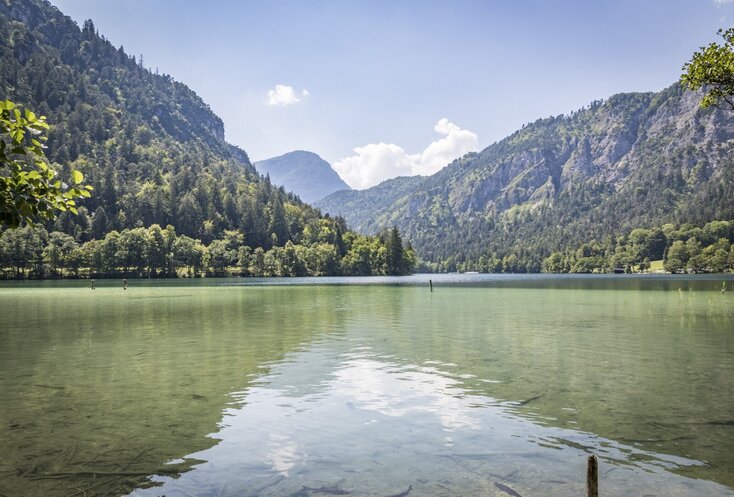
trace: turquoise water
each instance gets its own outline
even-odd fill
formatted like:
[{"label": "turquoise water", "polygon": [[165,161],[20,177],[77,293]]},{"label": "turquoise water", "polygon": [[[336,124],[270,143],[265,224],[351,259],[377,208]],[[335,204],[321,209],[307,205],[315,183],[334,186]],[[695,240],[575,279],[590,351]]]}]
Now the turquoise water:
[{"label": "turquoise water", "polygon": [[507,495],[497,483],[527,496],[584,495],[585,458],[592,453],[599,457],[601,495],[734,495],[734,279],[727,277],[576,277],[462,275],[405,277],[260,280],[132,281],[125,292],[120,282],[98,280],[95,292],[84,282],[3,283],[0,287],[0,454],[0,495],[283,496],[320,494],[302,487],[382,497],[412,489],[410,495]]}]

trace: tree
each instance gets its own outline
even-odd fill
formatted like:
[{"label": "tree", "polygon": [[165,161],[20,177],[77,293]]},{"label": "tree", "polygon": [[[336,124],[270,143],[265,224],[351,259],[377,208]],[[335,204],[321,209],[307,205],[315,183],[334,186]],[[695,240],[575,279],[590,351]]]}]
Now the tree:
[{"label": "tree", "polygon": [[258,277],[264,276],[265,268],[265,264],[264,257],[265,253],[262,247],[257,247],[252,254],[250,261],[250,265],[248,269],[249,273],[253,276]]},{"label": "tree", "polygon": [[288,227],[283,204],[279,196],[276,196],[272,203],[270,211],[270,220],[268,228],[272,238],[272,244],[282,246],[289,240]]},{"label": "tree", "polygon": [[137,228],[130,230],[123,230],[120,234],[117,246],[117,251],[116,256],[123,266],[126,276],[130,268],[135,267],[135,273],[139,276],[146,274],[145,268],[148,266],[148,250],[151,245],[150,240],[150,233],[144,228]]},{"label": "tree", "polygon": [[566,262],[565,258],[563,254],[559,252],[553,252],[550,256],[545,259],[542,264],[542,268],[543,272],[548,273],[560,273],[567,272]]},{"label": "tree", "polygon": [[[301,252],[301,257],[305,266],[305,271],[311,276],[327,276],[339,274],[339,262],[337,253],[338,249],[333,245],[325,243],[318,243],[308,247],[302,247]],[[362,275],[370,275],[368,266],[366,272],[359,273]]]},{"label": "tree", "polygon": [[663,264],[665,270],[675,274],[680,272],[686,268],[686,265],[690,256],[688,252],[688,246],[680,240],[675,240],[668,250],[668,255]]},{"label": "tree", "polygon": [[638,268],[639,271],[642,272],[648,271],[650,269],[651,265],[650,259],[646,256],[643,261],[639,263]]},{"label": "tree", "polygon": [[387,250],[387,263],[386,274],[391,275],[402,275],[409,274],[413,267],[406,267],[405,255],[401,237],[397,227],[392,227],[384,237],[384,243]]},{"label": "tree", "polygon": [[32,224],[40,220],[53,220],[59,212],[77,213],[75,198],[90,197],[91,186],[81,186],[83,174],[75,169],[71,173],[71,179],[76,186],[68,188],[57,178],[55,170],[46,163],[43,144],[47,139],[43,133],[49,129],[44,116],[37,116],[27,108],[22,112],[12,101],[0,101],[0,226],[17,227],[24,223]]},{"label": "tree", "polygon": [[725,40],[723,45],[712,43],[705,47],[701,47],[700,51],[694,53],[690,61],[684,65],[681,80],[682,85],[692,90],[703,88],[705,92],[701,104],[702,109],[712,106],[734,110],[734,27],[726,30],[721,29],[717,32]]},{"label": "tree", "polygon": [[208,247],[209,261],[209,265],[211,268],[214,276],[226,276],[228,267],[234,265],[237,260],[237,251],[228,248],[226,240],[218,239],[211,242],[211,243]]},{"label": "tree", "polygon": [[370,275],[372,270],[378,268],[372,268],[371,263],[373,256],[373,245],[367,237],[354,233],[350,233],[347,237],[350,247],[341,261],[341,270],[344,275]]},{"label": "tree", "polygon": [[204,257],[207,252],[206,247],[202,245],[200,241],[181,235],[173,243],[173,253],[174,263],[178,266],[183,266],[188,268],[188,277],[196,277],[204,263]]},{"label": "tree", "polygon": [[70,264],[71,254],[79,247],[73,237],[67,234],[58,232],[51,232],[48,239],[48,243],[43,251],[44,261],[49,264],[53,275],[59,277],[59,269],[69,268]]},{"label": "tree", "polygon": [[639,262],[647,258],[654,260],[662,259],[664,251],[666,247],[666,239],[664,234],[660,228],[648,229],[638,228],[631,231],[629,235],[629,241],[632,245],[632,251],[635,258],[635,262]]},{"label": "tree", "polygon": [[164,236],[164,232],[159,225],[155,224],[148,228],[148,245],[147,249],[148,265],[151,277],[155,277],[161,272],[166,273],[168,265],[168,257],[170,248]]}]

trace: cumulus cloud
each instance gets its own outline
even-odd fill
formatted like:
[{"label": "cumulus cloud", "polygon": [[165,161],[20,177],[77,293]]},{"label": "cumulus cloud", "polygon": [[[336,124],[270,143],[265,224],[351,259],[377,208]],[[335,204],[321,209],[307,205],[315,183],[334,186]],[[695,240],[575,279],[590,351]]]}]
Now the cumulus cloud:
[{"label": "cumulus cloud", "polygon": [[713,3],[718,7],[720,7],[726,5],[731,4],[734,0],[713,0]]},{"label": "cumulus cloud", "polygon": [[466,153],[477,150],[478,141],[475,133],[465,130],[443,118],[434,127],[434,131],[444,136],[432,142],[421,153],[409,154],[399,145],[384,143],[370,144],[354,149],[355,155],[339,160],[334,164],[334,168],[349,185],[356,189],[368,188],[388,179],[398,176],[431,175]]},{"label": "cumulus cloud", "polygon": [[[277,84],[274,89],[269,90],[267,94],[267,99],[268,105],[275,106],[288,106],[297,103],[301,100],[297,91],[292,86]],[[305,88],[300,93],[301,97],[305,97],[309,95],[309,93]]]}]

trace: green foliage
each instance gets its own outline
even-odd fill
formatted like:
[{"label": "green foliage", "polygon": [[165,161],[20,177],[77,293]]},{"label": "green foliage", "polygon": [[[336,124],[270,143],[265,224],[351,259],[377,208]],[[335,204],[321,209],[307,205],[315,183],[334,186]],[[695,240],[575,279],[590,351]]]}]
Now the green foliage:
[{"label": "green foliage", "polygon": [[439,264],[425,264],[423,270],[434,271],[524,272],[569,273],[640,272],[649,271],[653,265],[651,261],[662,260],[664,270],[673,273],[705,273],[734,271],[734,221],[713,221],[702,226],[667,224],[659,228],[637,228],[626,234],[616,237],[606,236],[602,241],[592,240],[573,248],[553,251],[538,264],[534,259],[534,253],[521,246],[515,247],[500,259],[496,256],[459,259],[455,257]]},{"label": "green foliage", "polygon": [[734,111],[734,27],[726,30],[721,29],[717,32],[724,40],[723,44],[712,43],[694,53],[690,61],[683,66],[683,73],[680,80],[683,85],[692,90],[704,89],[704,95],[701,102],[701,107],[705,108],[711,106],[724,107]]},{"label": "green foliage", "polygon": [[386,272],[390,275],[397,275],[406,274],[404,266],[405,261],[404,256],[404,252],[401,239],[397,227],[392,227],[383,237],[384,242],[387,251],[386,256]]},{"label": "green foliage", "polygon": [[664,269],[671,273],[676,274],[684,270],[689,259],[688,251],[684,242],[680,240],[675,240],[669,248],[667,252],[667,257],[664,263]]},{"label": "green foliage", "polygon": [[[616,268],[636,267],[647,257],[652,261],[662,259],[666,243],[664,228],[632,230],[642,227],[659,227],[671,222],[704,224],[715,219],[734,219],[734,150],[730,138],[734,132],[734,124],[729,113],[717,110],[704,112],[677,83],[662,92],[621,94],[592,104],[569,115],[540,119],[478,153],[468,154],[430,177],[396,178],[366,190],[337,192],[318,203],[327,212],[343,214],[348,223],[363,233],[376,233],[386,226],[396,225],[411,242],[424,262],[420,270],[441,271],[497,271],[532,272],[544,270],[543,264],[553,252],[562,254],[563,260],[549,260],[547,271],[606,271]],[[623,234],[633,240],[617,243],[616,237]],[[586,243],[585,256],[574,253]]]},{"label": "green foliage", "polygon": [[0,229],[4,226],[15,228],[24,223],[32,224],[40,220],[53,221],[58,213],[68,211],[77,215],[76,199],[90,197],[91,186],[80,186],[84,178],[82,173],[73,169],[70,175],[74,186],[68,189],[57,177],[56,171],[45,162],[44,145],[47,138],[44,133],[49,129],[45,116],[38,116],[28,109],[22,110],[9,100],[0,101]]},{"label": "green foliage", "polygon": [[[63,213],[52,222],[48,218],[41,229],[21,232],[37,250],[10,255],[0,263],[6,277],[37,277],[85,275],[143,277],[221,275],[240,274],[262,276],[334,275],[342,273],[342,262],[349,249],[343,238],[351,236],[342,217],[327,217],[256,173],[244,152],[224,142],[223,123],[194,92],[169,76],[155,73],[98,34],[91,20],[80,27],[42,0],[20,0],[11,4],[0,1],[0,92],[39,111],[53,124],[48,134],[46,153],[51,161],[63,164],[58,174],[78,182],[86,177],[98,194],[73,202],[65,204],[68,210],[78,212],[77,217]],[[351,274],[386,274],[385,260],[371,256],[368,267],[345,264]],[[384,242],[370,237],[369,245],[384,254]],[[27,115],[23,118],[34,126],[45,126],[44,120]],[[2,243],[20,244],[17,235],[3,235]],[[400,275],[413,267],[402,262]]]},{"label": "green foliage", "polygon": [[734,221],[713,221],[701,227],[689,224],[678,226],[669,223],[661,228],[644,229],[640,228],[632,230],[629,235],[618,237],[612,246],[610,238],[605,245],[594,242],[584,244],[575,251],[554,252],[543,261],[542,267],[544,272],[554,273],[575,272],[607,272],[615,270],[629,272],[633,270],[644,272],[650,269],[652,260],[664,259],[663,266],[666,271],[674,274],[686,272],[699,273],[718,273],[734,269],[734,261],[730,256],[734,239]]},{"label": "green foliage", "polygon": [[289,241],[283,246],[274,246],[268,250],[258,247],[254,249],[246,245],[246,235],[238,230],[225,230],[222,238],[217,238],[205,246],[200,240],[177,234],[174,227],[169,225],[164,229],[156,224],[146,228],[141,227],[108,232],[103,239],[79,243],[73,236],[57,231],[48,232],[42,227],[25,227],[0,233],[0,277],[17,279],[28,278],[93,277],[174,277],[178,275],[190,277],[239,275],[293,277],[297,276],[374,275],[408,275],[416,265],[415,254],[410,245],[399,252],[394,247],[402,247],[402,240],[397,230],[391,230],[379,236],[369,237],[350,232],[345,235],[345,256],[339,254],[339,245],[319,240],[297,244]]},{"label": "green foliage", "polygon": [[553,252],[550,256],[545,259],[542,264],[542,271],[546,273],[561,273],[568,272],[570,268],[567,266],[566,259],[563,253],[559,252]]}]

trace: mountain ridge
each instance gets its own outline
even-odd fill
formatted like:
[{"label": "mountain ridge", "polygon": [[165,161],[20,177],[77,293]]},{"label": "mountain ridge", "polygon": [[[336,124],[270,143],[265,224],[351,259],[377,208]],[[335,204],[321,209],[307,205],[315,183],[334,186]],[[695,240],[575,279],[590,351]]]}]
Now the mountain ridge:
[{"label": "mountain ridge", "polygon": [[[728,219],[734,215],[733,185],[734,118],[720,110],[700,110],[700,94],[683,91],[677,83],[660,92],[617,94],[566,115],[540,119],[482,150],[459,158],[435,174],[411,184],[405,191],[391,193],[392,186],[405,187],[405,183],[379,185],[371,189],[335,194],[317,203],[324,212],[342,214],[352,227],[366,234],[394,224],[410,239],[423,259],[436,263],[446,262],[449,269],[458,261],[475,260],[482,256],[504,256],[513,253],[535,271],[548,253],[582,243],[580,234],[599,239],[646,225],[659,225],[669,221],[705,223],[714,219]],[[381,195],[390,201],[383,203],[377,198]]]},{"label": "mountain ridge", "polygon": [[301,150],[297,150],[272,158],[255,162],[254,165],[261,174],[268,174],[272,182],[283,187],[299,196],[304,202],[313,203],[336,191],[352,189],[341,178],[329,163],[313,152]]}]

